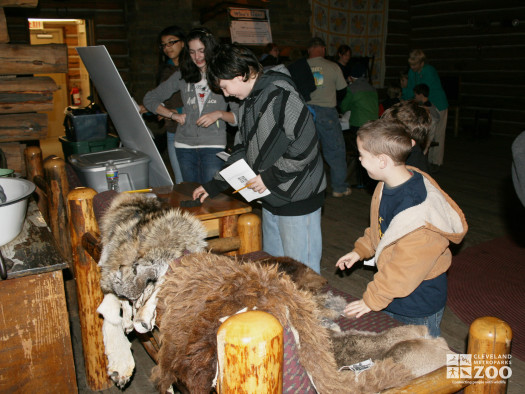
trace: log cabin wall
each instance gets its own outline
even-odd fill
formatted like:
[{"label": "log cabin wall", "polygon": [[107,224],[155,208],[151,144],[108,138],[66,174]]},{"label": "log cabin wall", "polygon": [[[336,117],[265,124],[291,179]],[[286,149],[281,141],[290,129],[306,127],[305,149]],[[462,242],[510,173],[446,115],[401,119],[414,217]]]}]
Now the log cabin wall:
[{"label": "log cabin wall", "polygon": [[[200,25],[206,26],[221,39],[229,38],[229,31],[227,15],[224,7],[213,8],[221,1],[211,0],[175,0],[167,2],[162,0],[108,0],[103,2],[94,0],[78,1],[60,1],[40,0],[37,9],[6,9],[6,16],[11,42],[28,43],[29,39],[27,24],[27,18],[70,18],[87,20],[93,45],[105,45],[130,92],[133,97],[140,101],[146,92],[155,86],[159,52],[157,45],[157,34],[165,27],[175,24],[187,30]],[[308,1],[285,0],[268,3],[254,0],[238,0],[239,7],[269,8],[272,28],[273,40],[283,46],[305,46],[310,36],[309,27],[311,13]],[[72,73],[76,69],[73,61]]]},{"label": "log cabin wall", "polygon": [[[525,128],[525,99],[523,93],[525,86],[525,2],[518,0],[508,0],[496,2],[487,0],[462,0],[437,2],[430,0],[390,0],[390,7],[387,45],[386,49],[387,77],[386,82],[397,81],[399,72],[406,67],[408,54],[411,49],[419,48],[424,50],[430,64],[436,67],[441,78],[446,81],[459,77],[460,132],[473,132],[479,134],[489,131],[495,134],[507,134],[516,135]],[[449,126],[451,126],[453,113],[449,113]],[[479,128],[474,130],[477,117]],[[490,117],[492,122],[489,127]]]},{"label": "log cabin wall", "polygon": [[[468,132],[474,125],[476,114],[481,118],[492,115],[492,134],[517,134],[525,128],[525,101],[521,92],[525,89],[523,74],[525,55],[525,3],[519,0],[496,2],[489,0],[456,0],[438,2],[431,0],[390,0],[388,30],[386,49],[386,83],[397,82],[400,71],[406,69],[408,53],[412,48],[421,48],[427,53],[429,63],[435,66],[443,80],[459,78],[461,82],[458,100],[460,107],[460,132]],[[186,29],[200,25],[208,27],[220,38],[230,37],[225,10],[210,14],[205,11],[213,9],[221,1],[205,0],[177,0],[166,2],[160,0],[60,1],[40,0],[38,9],[6,9],[6,16],[11,42],[28,42],[27,17],[61,18],[79,18],[91,21],[92,43],[106,46],[132,95],[140,101],[146,91],[155,85],[158,58],[157,35],[162,28],[175,23]],[[304,46],[309,37],[311,12],[309,2],[301,0],[258,1],[238,0],[240,7],[269,8],[273,38],[282,47],[288,46],[299,47]],[[455,113],[449,113],[449,126]],[[513,27],[511,21],[517,19],[518,25]]]}]

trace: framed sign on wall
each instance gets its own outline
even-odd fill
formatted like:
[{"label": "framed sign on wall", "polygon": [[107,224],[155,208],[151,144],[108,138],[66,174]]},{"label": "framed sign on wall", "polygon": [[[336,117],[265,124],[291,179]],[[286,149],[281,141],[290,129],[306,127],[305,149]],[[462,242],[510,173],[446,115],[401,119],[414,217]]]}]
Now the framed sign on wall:
[{"label": "framed sign on wall", "polygon": [[272,42],[272,37],[270,23],[269,10],[263,9],[228,8],[228,15],[230,27],[231,38],[232,42],[236,42],[241,44],[256,45],[265,45]]}]

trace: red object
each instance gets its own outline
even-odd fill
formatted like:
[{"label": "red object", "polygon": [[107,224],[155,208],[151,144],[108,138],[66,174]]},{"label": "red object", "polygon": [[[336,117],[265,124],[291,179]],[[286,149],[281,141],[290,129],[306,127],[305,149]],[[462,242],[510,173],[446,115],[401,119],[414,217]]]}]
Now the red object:
[{"label": "red object", "polygon": [[72,104],[76,106],[80,106],[81,104],[80,92],[78,87],[73,87],[71,91],[71,96]]}]

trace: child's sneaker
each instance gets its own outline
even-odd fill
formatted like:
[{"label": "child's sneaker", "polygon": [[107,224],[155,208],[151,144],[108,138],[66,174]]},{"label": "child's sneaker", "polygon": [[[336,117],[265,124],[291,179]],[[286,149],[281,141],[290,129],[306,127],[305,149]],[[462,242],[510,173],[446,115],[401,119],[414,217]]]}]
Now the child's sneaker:
[{"label": "child's sneaker", "polygon": [[332,196],[338,198],[347,196],[351,195],[352,191],[351,188],[347,188],[344,192],[332,192]]}]

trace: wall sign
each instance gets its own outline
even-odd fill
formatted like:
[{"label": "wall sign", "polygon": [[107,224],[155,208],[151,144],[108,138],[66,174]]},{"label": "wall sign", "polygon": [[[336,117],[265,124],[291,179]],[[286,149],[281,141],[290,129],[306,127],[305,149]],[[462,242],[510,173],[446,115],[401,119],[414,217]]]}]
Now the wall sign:
[{"label": "wall sign", "polygon": [[272,42],[272,38],[270,25],[269,10],[263,9],[228,8],[228,16],[230,27],[231,38],[232,42],[236,42],[241,44],[260,45],[264,45]]}]

